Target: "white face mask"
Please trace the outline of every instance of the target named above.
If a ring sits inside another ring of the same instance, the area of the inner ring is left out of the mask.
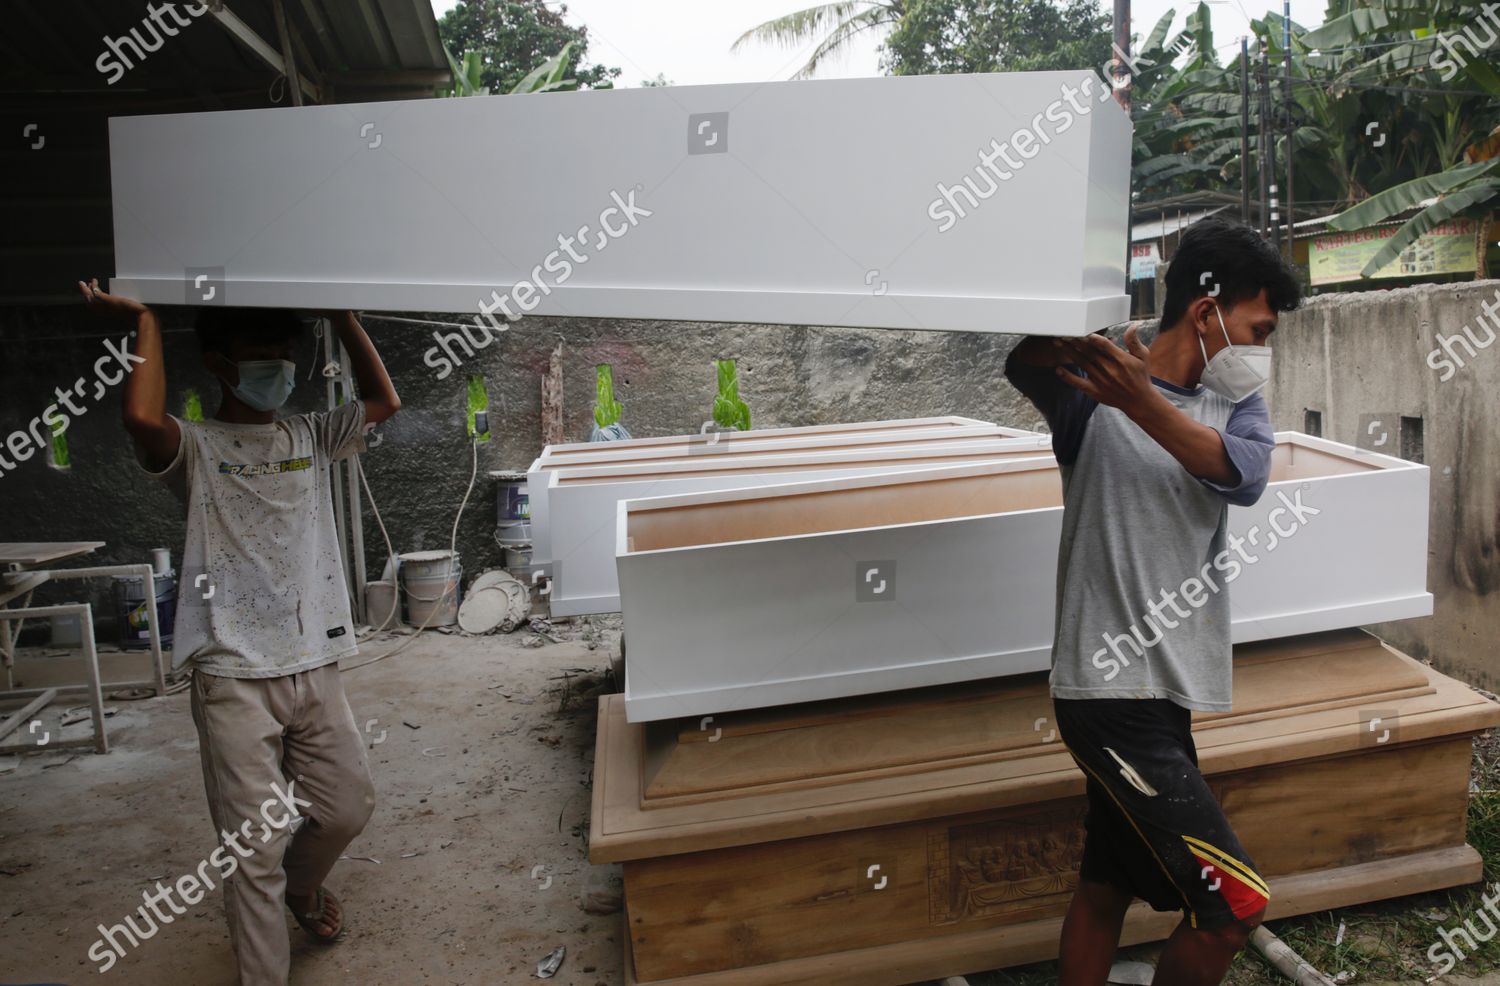
[[[1227,344],[1210,361],[1200,335],[1198,340],[1206,363],[1200,378],[1202,385],[1237,404],[1257,392],[1268,383],[1271,363],[1271,348],[1264,346],[1235,346],[1230,342],[1220,308],[1215,308]]]

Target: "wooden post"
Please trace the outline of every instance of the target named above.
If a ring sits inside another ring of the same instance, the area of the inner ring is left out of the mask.
[[[562,444],[564,440],[562,342],[559,342],[551,354],[548,371],[541,380],[541,397],[542,441],[544,445]]]

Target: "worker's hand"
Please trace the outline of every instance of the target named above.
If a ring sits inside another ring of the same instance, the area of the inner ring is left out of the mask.
[[[1145,407],[1158,396],[1150,380],[1149,349],[1139,340],[1137,326],[1131,325],[1124,334],[1125,348],[1121,348],[1102,335],[1090,335],[1082,338],[1061,340],[1063,346],[1069,353],[1071,362],[1085,371],[1088,377],[1082,378],[1060,365],[1055,371],[1061,380],[1103,404],[1131,412]]]
[[[87,283],[80,281],[78,283],[88,308],[97,314],[109,317],[128,317],[133,318],[147,311],[147,306],[135,300],[109,294],[98,290],[98,279],[92,279]]]

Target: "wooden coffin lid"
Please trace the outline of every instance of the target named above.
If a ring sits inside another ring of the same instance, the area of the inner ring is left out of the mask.
[[[1081,795],[1084,781],[1054,733],[1044,673],[863,697],[645,724],[627,723],[621,694],[600,698],[590,854],[596,863],[706,850],[985,810]],[[1500,724],[1500,707],[1465,685],[1385,646],[1360,630],[1344,630],[1235,647],[1235,709],[1229,713],[1194,714],[1194,732],[1203,771],[1211,776],[1276,763],[1364,752],[1378,756],[1382,742],[1396,745],[1472,733]]]
[[[758,475],[840,469],[864,469],[877,473],[892,465],[928,468],[1018,458],[1035,458],[1053,461],[1048,437],[1033,438],[988,440],[979,442],[949,443],[872,450],[803,450],[784,454],[704,456],[664,463],[595,464],[551,470],[549,482],[552,489],[709,476]]]
[[[1062,498],[1060,475],[1049,453],[1038,459],[1034,454],[974,465],[942,467],[891,474],[807,481],[747,489],[662,496],[626,503],[626,533],[629,552],[646,551],[889,526],[1061,506]],[[1281,433],[1273,455],[1271,481],[1307,480],[1411,465],[1388,457],[1341,453],[1341,446],[1293,433]]]
[[[715,441],[729,443],[779,438],[794,438],[824,435],[837,436],[868,432],[903,432],[915,430],[983,426],[994,426],[994,423],[955,415],[931,417],[762,429],[739,432],[720,433]],[[611,448],[636,449],[711,441],[708,435],[676,435],[635,438],[609,443]],[[581,453],[601,451],[599,442],[577,442],[546,445],[540,459],[564,458]],[[1014,429],[1001,429],[1014,435],[1024,434]]]

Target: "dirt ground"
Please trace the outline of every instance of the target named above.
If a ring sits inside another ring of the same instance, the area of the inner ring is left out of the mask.
[[[320,947],[292,925],[292,986],[352,982],[377,984],[519,984],[535,981],[535,964],[561,945],[567,954],[553,981],[561,986],[622,986],[622,914],[589,914],[579,905],[587,889],[618,897],[618,867],[591,867],[586,855],[597,695],[611,687],[608,660],[618,638],[618,619],[557,627],[558,643],[524,632],[475,638],[428,632],[395,657],[345,672],[344,682],[357,720],[365,729],[378,798],[375,816],[328,881],[346,903],[351,930],[336,948]],[[87,952],[104,925],[117,924],[140,904],[142,892],[194,871],[217,844],[206,808],[187,693],[108,702],[111,753],[48,750],[0,758],[0,983],[79,983],[101,975]],[[1340,983],[1423,982],[1431,972],[1424,951],[1439,927],[1475,911],[1475,886],[1271,923],[1272,929],[1330,975],[1346,969]],[[218,891],[164,927],[105,974],[114,983],[231,986],[235,975]],[[1476,745],[1469,839],[1485,856],[1487,883],[1500,873],[1500,736],[1489,734]],[[18,687],[81,679],[74,658],[32,650],[17,660]],[[1038,986],[1055,982],[1054,963],[968,976],[971,986]],[[1499,936],[1443,983],[1498,986]],[[61,728],[58,720],[80,700],[70,698],[47,709],[34,736],[87,736],[88,722]],[[1240,955],[1228,981],[1235,986],[1260,986],[1278,981],[1258,958]],[[100,657],[107,680],[144,678],[144,657],[114,653]],[[366,640],[360,659],[387,651],[405,638]],[[1150,961],[1159,946],[1142,946],[1121,956]]]
[[[365,727],[379,803],[365,832],[341,859],[329,882],[349,911],[347,940],[332,948],[318,946],[293,926],[293,984],[506,984],[532,981],[535,964],[561,945],[568,951],[554,982],[564,986],[618,986],[622,981],[622,915],[591,916],[578,906],[590,869],[586,856],[596,694],[607,677],[609,631],[593,651],[579,638],[528,649],[526,633],[472,638],[429,632],[401,655],[344,674],[355,719]],[[71,983],[99,978],[98,964],[86,956],[100,924],[115,925],[140,904],[142,892],[194,870],[216,844],[206,805],[187,693],[135,701],[109,701],[110,754],[56,750],[0,760],[0,982]],[[214,986],[235,982],[221,895],[216,891],[103,974],[121,986],[172,983]],[[28,659],[23,652],[17,668],[21,688],[66,672],[66,658]],[[88,736],[87,723],[58,731],[59,712],[80,702],[70,699],[48,708],[35,735]],[[105,679],[122,680],[145,675],[139,657],[106,656]],[[366,643],[365,656],[389,650],[390,642]]]

